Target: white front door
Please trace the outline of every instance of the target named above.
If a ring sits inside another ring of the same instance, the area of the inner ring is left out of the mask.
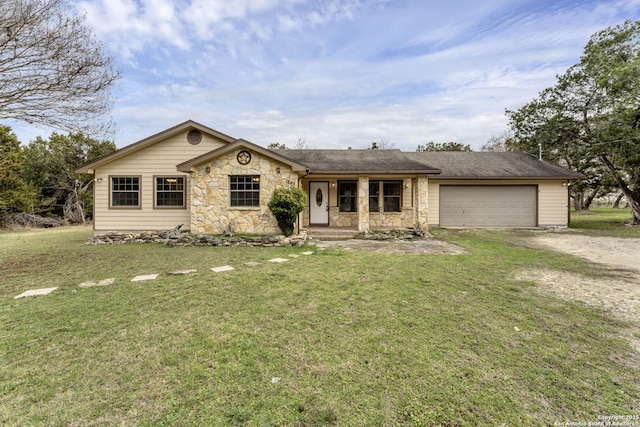
[[[329,225],[329,182],[310,182],[309,191],[310,215],[310,225]]]

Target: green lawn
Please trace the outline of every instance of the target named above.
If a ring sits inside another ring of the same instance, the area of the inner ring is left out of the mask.
[[[571,228],[593,235],[603,235],[621,237],[633,237],[640,238],[640,227],[636,226],[632,227],[628,225],[632,218],[631,214],[629,209],[616,209],[604,207],[594,208],[587,211],[571,211]]]
[[[640,357],[618,334],[625,325],[594,308],[541,295],[532,283],[513,280],[517,270],[536,267],[585,272],[590,267],[578,259],[516,244],[522,232],[435,230],[437,237],[460,244],[469,250],[466,255],[390,255],[330,249],[276,264],[265,261],[314,248],[170,248],[160,244],[84,246],[83,242],[92,232],[86,228],[0,232],[0,425],[44,425],[77,426],[105,425],[394,426],[552,425],[556,422],[597,422],[600,415],[640,415]],[[50,296],[13,300],[23,290],[56,286],[61,288]],[[78,289],[79,282],[116,277],[115,286]],[[162,273],[155,282],[129,282],[134,275]],[[168,277],[167,271],[195,267],[197,274]],[[232,265],[236,270],[215,274],[209,267]],[[264,263],[255,269],[243,265],[247,260]]]

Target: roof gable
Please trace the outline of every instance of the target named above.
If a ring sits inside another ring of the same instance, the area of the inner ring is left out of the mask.
[[[92,173],[95,168],[107,164],[124,157],[183,132],[194,129],[227,143],[235,141],[234,138],[191,120],[188,120],[184,122],[165,130],[126,146],[111,153],[105,156],[88,163],[82,166],[75,171],[78,173]]]
[[[293,171],[304,171],[308,170],[308,166],[305,164],[281,155],[276,150],[269,150],[243,139],[239,139],[225,146],[209,152],[177,165],[177,170],[183,172],[190,172],[192,167],[201,165],[235,150],[243,148],[251,150],[269,158],[273,159],[290,166]]]

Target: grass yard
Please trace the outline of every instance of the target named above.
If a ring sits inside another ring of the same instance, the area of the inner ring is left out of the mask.
[[[571,211],[571,228],[580,230],[584,232],[595,236],[602,235],[617,237],[633,237],[640,238],[640,227],[636,226],[632,227],[624,224],[630,223],[632,217],[629,209],[625,208],[616,209],[605,207],[593,208],[587,211]]]
[[[170,426],[326,426],[441,426],[548,425],[567,422],[598,422],[599,416],[640,415],[640,357],[618,333],[625,326],[597,309],[541,295],[532,283],[515,281],[514,274],[525,267],[541,267],[569,271],[589,271],[589,265],[576,258],[515,244],[521,232],[435,230],[438,237],[466,247],[468,255],[393,255],[329,249],[274,265],[266,260],[301,253],[315,248],[170,248],[160,244],[84,246],[89,228],[0,232],[0,424],[70,426],[115,425]],[[12,299],[27,289],[60,286],[52,296]],[[116,285],[79,290],[79,282],[115,277]],[[129,282],[134,275],[161,273],[156,281]],[[173,269],[198,269],[185,277],[166,275]],[[209,267],[232,265],[236,270],[215,274]],[[242,263],[253,260],[263,264],[250,269]]]

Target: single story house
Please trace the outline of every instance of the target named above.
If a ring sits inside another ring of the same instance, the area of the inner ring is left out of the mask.
[[[96,235],[114,231],[136,231],[169,229],[181,224],[193,233],[222,233],[226,232],[266,234],[279,233],[277,223],[267,206],[272,191],[279,186],[298,186],[308,194],[307,207],[300,216],[299,227],[323,226],[347,228],[360,231],[420,227],[425,230],[430,226],[455,227],[529,227],[568,226],[569,186],[572,180],[583,179],[583,175],[543,161],[525,153],[509,152],[403,152],[399,150],[270,150],[242,139],[237,139],[192,121],[186,121],[82,166],[76,171],[94,176],[94,231]]]

